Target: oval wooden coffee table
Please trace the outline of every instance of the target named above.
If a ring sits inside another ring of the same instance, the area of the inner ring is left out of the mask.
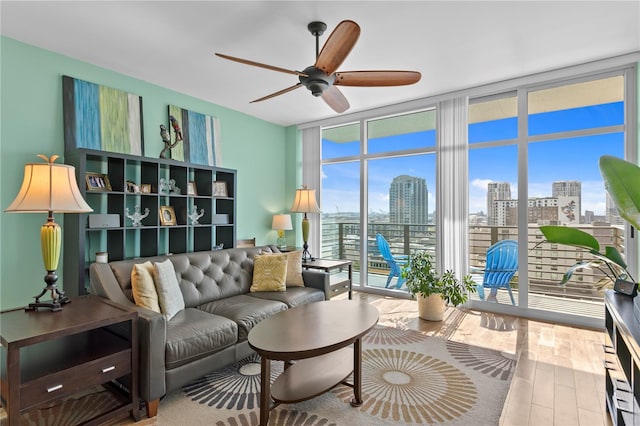
[[[354,406],[362,406],[361,385],[361,337],[378,323],[379,312],[370,304],[349,300],[317,302],[296,307],[264,319],[249,332],[248,343],[261,357],[260,425],[267,425],[270,410],[283,403],[294,403],[314,398],[341,383],[354,388],[354,397],[350,403]],[[285,362],[285,371],[270,385],[270,369],[272,360],[280,360]],[[353,384],[345,381],[353,371]]]

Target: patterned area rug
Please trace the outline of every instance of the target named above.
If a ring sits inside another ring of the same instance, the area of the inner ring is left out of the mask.
[[[362,387],[364,404],[356,409],[348,403],[353,396],[352,388],[341,385],[314,399],[297,404],[281,405],[271,412],[269,425],[394,425],[401,424],[439,425],[497,425],[516,364],[514,356],[492,350],[427,336],[416,331],[377,326],[363,339]],[[158,425],[186,424],[243,425],[256,425],[259,419],[260,363],[258,356],[252,356],[236,364],[210,374],[184,387],[182,392],[175,392],[161,401]],[[282,363],[272,363],[272,380],[282,371]]]
[[[497,425],[516,365],[514,356],[493,350],[428,336],[417,331],[377,326],[363,340],[362,388],[364,404],[356,408],[348,404],[354,394],[352,388],[341,385],[314,399],[296,404],[281,405],[271,411],[269,425],[331,426],[414,425]],[[145,425],[182,425],[253,426],[259,423],[260,358],[254,355],[235,364],[209,374],[162,399],[158,417],[141,421]],[[76,425],[115,404],[114,398],[107,393],[94,390],[83,394],[22,415],[21,425]],[[282,362],[272,362],[272,380],[282,372]],[[0,423],[5,424],[7,415],[0,408]],[[132,424],[131,420],[124,420],[122,424]]]

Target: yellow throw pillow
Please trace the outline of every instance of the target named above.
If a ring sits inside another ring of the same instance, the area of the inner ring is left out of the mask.
[[[256,255],[254,261],[254,268],[252,284],[249,292],[278,291],[286,291],[287,259],[286,254],[277,254],[273,255]]]
[[[156,290],[153,277],[154,265],[149,261],[139,264],[135,264],[132,270],[131,275],[132,290],[134,301],[137,306],[143,307],[159,313],[161,312],[158,300],[158,296]]]
[[[298,250],[300,251],[295,251],[286,253],[288,261],[287,264],[287,268],[286,285],[293,287],[304,287],[304,283],[302,273],[302,250]]]

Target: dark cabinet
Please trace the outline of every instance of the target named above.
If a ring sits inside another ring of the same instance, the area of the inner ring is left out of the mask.
[[[605,295],[605,322],[606,328],[605,359],[606,407],[614,425],[634,425],[640,423],[640,348],[638,344],[640,337],[640,324],[634,317],[633,311],[634,307],[632,298],[608,290]]]
[[[86,294],[89,287],[88,266],[95,261],[97,252],[107,252],[109,261],[168,254],[211,250],[214,246],[233,247],[235,243],[236,227],[236,170],[190,164],[168,159],[159,159],[84,149],[77,149],[66,153],[65,162],[75,166],[77,179],[83,196],[94,212],[86,214],[66,214],[64,220],[64,289],[69,296]],[[92,186],[87,176],[97,176],[109,184]],[[169,207],[173,215],[161,217],[161,207]],[[111,215],[99,217],[94,216],[91,224],[89,219],[91,215]],[[137,225],[131,217],[140,218]],[[222,181],[224,191],[219,190]]]

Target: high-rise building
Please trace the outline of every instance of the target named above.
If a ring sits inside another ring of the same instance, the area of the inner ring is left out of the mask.
[[[624,225],[625,223],[624,219],[620,216],[619,211],[616,205],[608,192],[606,192],[606,199],[605,210],[606,222],[612,225]]]
[[[552,197],[558,198],[563,210],[560,215],[563,220],[563,223],[581,223],[581,215],[582,211],[581,206],[581,181],[557,181],[552,183]]]
[[[511,195],[510,184],[507,182],[489,182],[487,190],[487,224],[490,226],[496,226],[501,225],[504,220],[504,210],[498,211],[505,206],[501,204],[500,205],[496,204],[495,201],[502,200],[511,200]]]
[[[426,179],[406,175],[402,175],[394,178],[391,184],[389,192],[389,201],[390,223],[417,224],[428,224],[428,193]]]

